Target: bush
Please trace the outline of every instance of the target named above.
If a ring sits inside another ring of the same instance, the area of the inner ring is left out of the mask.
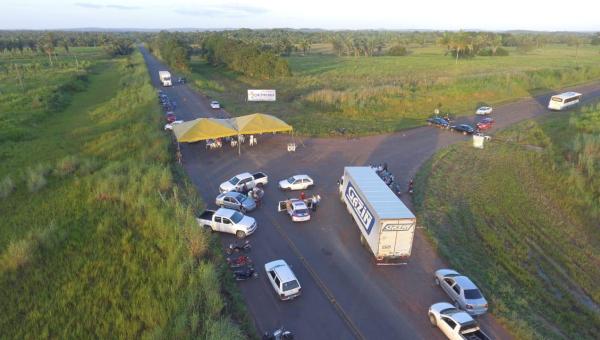
[[[47,168],[41,165],[36,166],[38,167],[32,168],[27,168],[26,181],[29,192],[36,192],[43,188],[48,183],[45,177],[48,172]]]
[[[67,156],[58,162],[55,170],[55,174],[61,177],[63,177],[73,173],[76,171],[79,165],[79,160],[74,156]]]
[[[15,189],[15,185],[11,178],[7,175],[0,183],[0,198],[5,198],[9,196]]]
[[[409,52],[406,47],[405,47],[401,45],[394,45],[387,51],[386,55],[393,56],[405,56],[409,54]]]

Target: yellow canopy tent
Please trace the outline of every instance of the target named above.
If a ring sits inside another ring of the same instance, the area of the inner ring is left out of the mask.
[[[194,142],[203,140],[220,138],[238,135],[240,133],[231,124],[227,119],[200,118],[194,120],[174,125],[173,130],[178,142]]]
[[[293,131],[293,127],[278,118],[270,115],[258,113],[248,115],[229,119],[231,125],[237,129],[237,134],[253,134],[275,132]]]

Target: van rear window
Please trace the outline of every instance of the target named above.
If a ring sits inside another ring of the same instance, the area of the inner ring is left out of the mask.
[[[287,291],[298,288],[299,286],[299,284],[297,280],[293,280],[293,281],[284,282],[282,287],[283,291]]]

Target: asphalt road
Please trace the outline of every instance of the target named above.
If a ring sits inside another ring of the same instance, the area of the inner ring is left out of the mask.
[[[375,266],[369,253],[360,245],[358,228],[338,198],[336,184],[345,166],[387,162],[390,170],[404,187],[423,162],[441,148],[471,138],[426,126],[396,133],[355,139],[339,138],[320,138],[294,139],[298,146],[296,152],[287,152],[286,145],[292,138],[288,135],[259,135],[257,146],[243,145],[241,157],[237,153],[237,149],[226,146],[218,150],[206,150],[204,143],[182,144],[184,167],[209,207],[213,207],[219,184],[240,172],[265,171],[270,177],[262,207],[249,214],[258,220],[258,231],[250,237],[253,247],[251,255],[261,276],[239,284],[259,331],[274,329],[282,325],[294,332],[297,339],[443,339],[441,332],[429,324],[426,311],[431,304],[449,299],[433,282],[433,271],[446,266],[419,228],[415,236],[411,259],[406,266]],[[277,190],[277,181],[297,173],[307,173],[316,181],[316,188],[306,191],[307,195],[320,194],[323,200],[310,222],[297,224],[291,222],[287,216],[277,212],[277,202],[298,193],[287,194]],[[303,288],[303,295],[294,301],[280,302],[266,279],[262,264],[281,257],[291,264]],[[227,111],[210,109],[210,99],[184,85],[162,89],[177,102],[177,118],[187,120],[202,117],[228,117]],[[519,121],[548,113],[546,106],[549,96],[545,95],[497,107],[494,112],[495,130]],[[483,329],[495,339],[512,338],[491,314],[478,318]],[[159,88],[158,70],[166,68],[142,48],[154,85]],[[584,94],[586,100],[600,96],[600,83],[570,88]],[[221,235],[223,245],[233,240],[231,236]],[[460,118],[461,122],[472,122],[475,118]],[[410,197],[402,197],[405,203],[411,207]]]

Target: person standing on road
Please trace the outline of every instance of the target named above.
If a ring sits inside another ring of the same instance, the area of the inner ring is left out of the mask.
[[[301,200],[305,200],[306,197],[304,192],[302,191],[300,194],[300,198]]]

